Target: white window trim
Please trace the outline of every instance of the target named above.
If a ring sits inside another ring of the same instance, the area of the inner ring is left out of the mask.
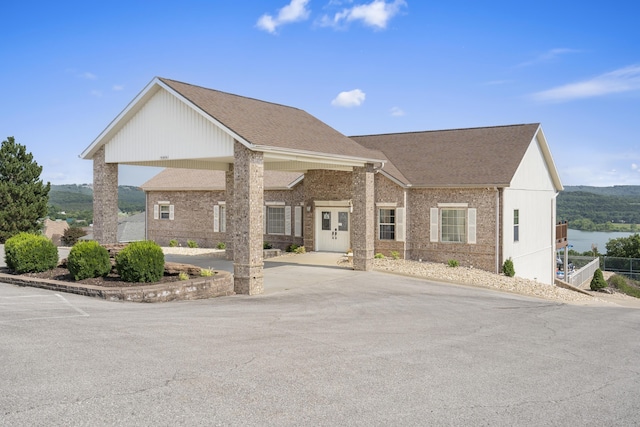
[[[396,216],[397,214],[395,206],[381,206],[377,204],[378,229],[378,240],[383,241],[396,241],[397,221]],[[385,222],[381,222],[381,210],[390,210],[394,211],[393,214],[394,222],[392,223]],[[382,232],[381,225],[393,225],[393,238],[382,238]]]
[[[477,208],[469,208],[467,203],[438,203],[436,208],[430,208],[430,242],[434,243],[453,244],[477,244]],[[466,210],[465,238],[465,242],[446,242],[442,241],[441,231],[442,229],[442,220],[441,215],[442,209],[462,209]]]

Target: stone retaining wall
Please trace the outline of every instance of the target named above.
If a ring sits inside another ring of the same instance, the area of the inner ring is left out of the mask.
[[[151,302],[164,302],[176,300],[186,300],[205,299],[222,296],[234,295],[232,275],[228,272],[217,270],[214,276],[160,284],[135,286],[119,288],[92,286],[46,279],[33,278],[0,273],[0,282],[12,284],[19,286],[26,286],[93,297],[101,298],[110,301]]]

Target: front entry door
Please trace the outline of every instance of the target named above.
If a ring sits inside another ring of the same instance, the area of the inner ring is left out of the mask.
[[[337,252],[346,252],[350,245],[349,223],[350,217],[348,208],[317,208],[317,219],[316,230],[318,230],[318,251]]]

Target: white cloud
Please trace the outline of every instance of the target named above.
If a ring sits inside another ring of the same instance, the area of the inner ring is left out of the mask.
[[[102,97],[102,91],[98,90],[91,90],[90,93],[90,95],[97,97]]]
[[[533,98],[540,101],[551,101],[560,102],[592,97],[603,96],[610,94],[640,90],[640,65],[633,65],[600,75],[588,80],[568,84],[533,94]]]
[[[357,5],[350,8],[346,8],[335,14],[332,18],[326,15],[320,20],[320,25],[327,26],[339,27],[347,23],[355,21],[360,21],[365,25],[380,30],[385,29],[389,21],[400,12],[401,8],[407,6],[406,0],[396,0],[388,3],[383,0],[375,0],[370,3]]]
[[[391,116],[398,117],[404,116],[405,114],[405,113],[401,108],[397,107],[392,107],[390,110],[390,112]]]
[[[335,107],[345,107],[347,108],[359,106],[365,101],[366,95],[364,92],[359,89],[353,89],[355,90],[340,92],[336,98],[332,100],[331,105]]]
[[[96,80],[97,78],[98,77],[94,74],[90,72],[79,73],[78,77],[89,80]]]
[[[277,16],[275,18],[271,15],[265,14],[260,17],[257,22],[257,27],[273,34],[276,33],[277,27],[289,23],[305,20],[309,17],[309,10],[306,8],[309,0],[292,0],[289,4],[280,9]]]
[[[122,91],[124,88],[124,86],[122,85],[115,84],[117,85],[113,85],[112,88],[113,91]]]
[[[634,163],[633,164],[632,162],[631,167],[632,170],[640,172],[638,165]]]
[[[524,62],[518,65],[518,67],[525,67],[545,62],[551,61],[563,55],[582,52],[581,50],[566,48],[554,48],[537,56],[537,57],[532,60]]]

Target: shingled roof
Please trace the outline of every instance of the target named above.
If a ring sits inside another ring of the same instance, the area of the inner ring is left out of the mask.
[[[221,123],[256,148],[269,147],[299,152],[306,152],[372,160],[378,160],[373,153],[303,110],[291,107],[218,91],[164,78],[157,78],[162,82],[206,113]]]
[[[166,168],[140,186],[145,191],[224,191],[226,187],[224,171],[199,170]],[[297,172],[290,172],[272,171],[268,170],[264,172],[264,186],[265,190],[273,190],[290,189],[303,175]]]
[[[386,164],[384,170],[402,183],[416,187],[448,187],[493,186],[504,187],[509,185],[527,149],[538,132],[540,124],[522,124],[517,125],[449,130],[402,133],[350,137],[356,142],[368,148],[381,151],[392,165]]]

